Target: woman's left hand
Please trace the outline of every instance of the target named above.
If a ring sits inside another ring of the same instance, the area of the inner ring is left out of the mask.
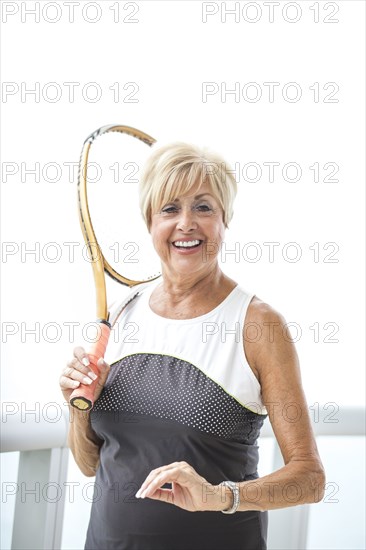
[[[174,462],[151,471],[136,494],[136,498],[151,498],[175,505],[188,511],[212,511],[220,509],[220,487],[211,484],[196,472],[192,466],[185,462]],[[172,483],[172,489],[164,489],[160,488],[166,483]]]

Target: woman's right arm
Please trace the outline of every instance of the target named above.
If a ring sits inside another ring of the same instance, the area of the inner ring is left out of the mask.
[[[70,420],[68,438],[68,443],[75,460],[83,474],[87,476],[95,476],[99,463],[99,453],[102,442],[91,427],[90,416],[89,412],[80,411],[69,405],[70,413]],[[66,401],[69,403],[70,397],[74,389],[80,386],[80,383],[89,384],[95,379],[95,375],[89,367],[89,359],[87,354],[83,348],[77,347],[73,351],[74,357],[63,371],[59,381],[61,390]],[[101,358],[97,365],[99,369],[99,378],[96,387],[95,396],[95,400],[98,398],[103,388],[109,372],[110,366]]]

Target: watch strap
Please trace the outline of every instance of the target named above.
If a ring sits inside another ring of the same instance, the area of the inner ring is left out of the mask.
[[[228,514],[232,514],[236,512],[240,504],[240,493],[238,484],[234,482],[230,481],[224,481],[219,485],[227,487],[232,491],[233,497],[233,504],[231,508],[227,510],[222,510],[222,513]]]

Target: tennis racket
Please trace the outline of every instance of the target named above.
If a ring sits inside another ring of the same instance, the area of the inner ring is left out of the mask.
[[[159,277],[161,273],[139,280],[123,275],[118,271],[119,267],[106,259],[107,253],[114,246],[101,246],[97,239],[91,217],[88,191],[90,184],[88,175],[91,168],[95,168],[96,163],[90,163],[90,150],[101,137],[111,133],[128,136],[127,145],[125,140],[117,143],[118,155],[125,157],[128,149],[135,144],[136,140],[150,146],[155,143],[155,139],[140,130],[128,126],[118,125],[108,125],[100,128],[91,134],[84,142],[79,163],[78,186],[78,197],[79,219],[84,239],[93,271],[96,294],[96,310],[97,316],[98,338],[88,354],[93,372],[98,373],[97,361],[104,356],[107,346],[111,330],[110,317],[107,303],[106,274],[119,283],[126,286],[131,287],[145,282],[152,281]],[[79,410],[87,411],[93,408],[95,390],[97,381],[89,385],[82,384],[71,393],[70,404]],[[103,145],[113,157],[113,150],[116,146],[116,138],[114,137],[113,147],[107,142]],[[105,215],[100,228],[100,233],[104,232],[104,228],[108,225],[108,219]],[[104,192],[104,199],[106,194],[103,182],[98,181],[99,192]],[[133,167],[138,164],[130,161],[123,166]],[[114,177],[116,172],[116,166],[114,162],[109,168],[113,168]],[[115,198],[107,196],[106,201],[113,202]],[[109,176],[111,176],[112,170],[108,170]],[[137,182],[136,178],[128,181]],[[100,204],[100,197],[95,203]],[[117,186],[116,180],[111,184]],[[124,142],[125,150],[121,150]],[[126,267],[123,266],[120,271]],[[123,219],[123,215],[119,216]]]

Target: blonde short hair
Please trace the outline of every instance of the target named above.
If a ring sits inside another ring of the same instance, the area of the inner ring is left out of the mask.
[[[208,183],[214,196],[223,209],[223,219],[226,229],[233,216],[233,204],[237,191],[237,185],[233,173],[223,158],[208,149],[181,142],[175,142],[158,148],[152,153],[145,164],[140,181],[139,198],[141,212],[148,229],[150,228],[152,214],[158,212],[163,205],[187,193],[199,184]]]

